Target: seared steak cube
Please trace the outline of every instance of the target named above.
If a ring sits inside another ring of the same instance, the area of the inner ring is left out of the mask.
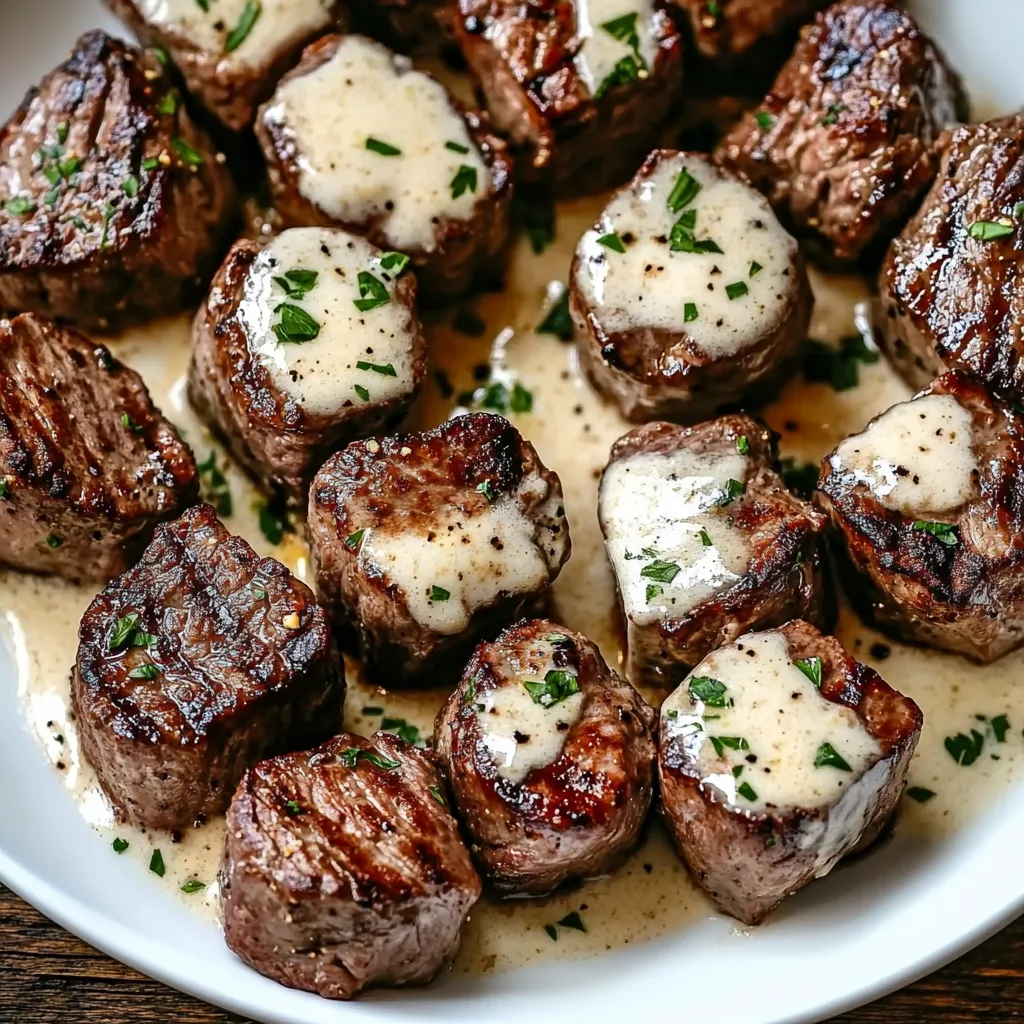
[[[823,573],[822,539],[827,518],[789,492],[775,471],[777,460],[774,434],[746,416],[732,415],[691,428],[656,422],[633,430],[615,442],[599,488],[599,516],[626,626],[629,678],[634,682],[675,685],[705,654],[751,629],[779,625],[796,616],[829,623],[834,603]]]
[[[725,912],[750,925],[759,923],[782,900],[828,872],[846,855],[864,848],[875,839],[897,805],[922,726],[922,712],[912,700],[895,691],[870,668],[853,660],[835,638],[824,636],[806,622],[794,621],[777,630],[747,634],[710,654],[664,702],[660,713],[658,762],[664,816],[680,854],[695,880]]]
[[[580,362],[596,390],[616,402],[626,418],[636,421],[664,418],[696,423],[729,404],[768,392],[781,377],[805,336],[814,300],[796,243],[781,226],[763,197],[738,176],[715,167],[704,155],[661,150],[653,152],[629,185],[615,193],[593,228],[579,242],[570,273],[570,307],[578,332]]]
[[[528,178],[545,182],[559,195],[571,196],[602,191],[626,180],[649,151],[679,97],[683,69],[680,36],[662,0],[641,0],[618,6],[603,3],[597,6],[563,0],[524,4],[515,0],[459,0],[455,21],[455,34],[497,128],[510,136],[522,153],[520,172]]]
[[[967,114],[958,79],[940,52],[895,0],[842,0],[821,13],[807,30],[761,105],[747,115],[720,144],[715,157],[726,166],[742,171],[769,199],[784,222],[828,264],[850,267],[863,259],[877,261],[933,179],[939,166],[935,143],[942,129]]]
[[[339,17],[335,0],[263,0],[255,4],[248,0],[105,0],[106,4],[128,24],[145,45],[163,48],[181,72],[190,93],[229,129],[239,131],[252,125],[257,105],[269,96],[280,76],[295,63],[303,47],[335,24]]]
[[[260,559],[243,538],[231,536],[208,505],[197,505],[174,522],[161,527],[138,565],[110,584],[93,601],[81,621],[78,653],[72,680],[72,696],[83,752],[96,770],[100,782],[123,819],[144,828],[181,829],[225,810],[243,772],[261,758],[322,740],[340,729],[345,680],[325,615],[309,589],[273,559]]]
[[[965,655],[985,664],[1020,646],[1024,638],[1024,548],[1024,513],[1019,496],[1024,456],[1024,418],[965,375],[954,371],[943,375],[915,399],[895,406],[870,422],[864,431],[846,439],[824,460],[819,492],[858,575],[852,580],[854,596],[861,598],[865,615],[897,637]]]
[[[508,239],[512,165],[504,143],[489,133],[484,116],[462,111],[439,82],[377,43],[361,36],[328,36],[306,50],[298,67],[283,79],[272,99],[261,108],[256,129],[267,158],[276,208],[289,224],[334,224],[363,235],[380,248],[409,255],[425,298],[438,301],[455,298],[502,268]]]
[[[30,571],[56,574],[73,581],[105,582],[135,563],[159,522],[173,518],[199,498],[198,472],[190,451],[153,403],[139,375],[116,361],[106,348],[32,313],[0,321],[0,563]]]
[[[618,866],[636,842],[651,802],[655,749],[652,731],[655,713],[638,692],[607,666],[595,643],[546,619],[521,622],[503,631],[493,643],[481,643],[466,668],[462,680],[436,718],[435,746],[444,764],[459,815],[471,839],[471,849],[484,877],[501,893],[543,895],[568,880],[606,874]]]
[[[879,326],[882,345],[900,373],[914,388],[922,388],[947,368],[960,369],[1018,405],[1024,404],[1024,369],[1018,344],[1024,325],[1024,293],[1022,289],[1020,212],[1024,201],[1024,113],[959,128],[947,140],[938,177],[915,216],[891,245],[880,276],[881,312]]]
[[[196,316],[189,386],[190,399],[209,426],[226,439],[235,457],[270,488],[282,488],[294,503],[304,506],[313,474],[328,456],[353,438],[388,429],[402,419],[426,375],[426,347],[417,316],[415,278],[403,273],[405,256],[382,252],[362,238],[331,227],[287,229],[264,245],[244,239],[236,243],[214,281],[205,305]],[[360,286],[368,280],[374,290],[372,298],[360,299]]]
[[[347,733],[314,750],[283,755],[259,763],[245,774],[228,810],[225,852],[220,878],[224,934],[228,946],[254,969],[282,984],[336,999],[349,999],[367,987],[425,984],[458,949],[461,926],[482,888],[446,803],[439,776],[428,754],[385,732],[369,740]]]
[[[480,413],[458,417],[423,433],[354,442],[328,460],[315,477],[310,490],[308,522],[317,592],[340,624],[357,633],[362,660],[372,680],[394,686],[465,658],[475,641],[494,635],[548,588],[569,556],[570,544],[559,478],[542,464],[534,448],[502,416]]]
[[[234,187],[205,134],[195,126],[155,57],[97,31],[82,36],[69,58],[32,90],[0,132],[0,306],[12,312],[32,310],[97,330],[113,329],[181,309],[195,300],[216,266],[234,216]]]

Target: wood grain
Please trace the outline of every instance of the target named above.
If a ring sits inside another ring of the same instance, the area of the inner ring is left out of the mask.
[[[247,1024],[244,1019],[214,1008],[165,987],[116,962],[62,930],[4,888],[0,888],[0,1020],[30,1024],[168,1024]],[[1023,917],[999,935],[952,964],[908,988],[837,1019],[842,1024],[995,1024],[1020,1020],[1024,1010],[1024,921]]]

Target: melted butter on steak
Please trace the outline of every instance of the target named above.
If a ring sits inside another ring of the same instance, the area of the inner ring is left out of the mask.
[[[810,808],[832,804],[883,756],[881,748],[853,709],[826,699],[820,693],[812,677],[821,673],[820,659],[810,658],[798,665],[791,658],[786,636],[776,630],[748,635],[710,654],[662,704],[661,725],[669,742],[681,742],[700,768],[702,786],[712,786],[741,811],[761,812],[773,808]]]
[[[862,432],[844,440],[829,459],[833,471],[854,476],[855,482],[865,484],[875,498],[887,507],[905,514],[946,513],[961,507],[976,494],[978,463],[973,447],[972,415],[952,396],[947,394],[931,394],[894,406],[875,420]]]
[[[580,239],[576,283],[589,310],[606,335],[649,328],[686,336],[691,347],[710,360],[733,356],[777,330],[791,311],[793,290],[792,269],[797,243],[782,227],[764,198],[743,181],[724,175],[707,160],[693,154],[677,154],[661,161],[649,177],[639,178],[615,194],[596,225]],[[626,252],[619,252],[599,240],[616,234]]]
[[[361,238],[336,229],[313,227],[285,230],[257,255],[248,274],[238,315],[248,337],[249,349],[264,363],[276,386],[311,414],[334,415],[353,405],[380,404],[412,393],[417,385],[414,372],[417,326],[404,303],[394,300],[394,273],[382,267],[380,251]],[[294,306],[312,318],[318,331],[314,339],[300,342],[283,341],[274,330],[288,325],[280,311],[283,304]],[[370,273],[387,292],[392,300],[368,310],[358,310],[360,273]],[[307,291],[299,284],[313,282]]]
[[[617,68],[623,62],[636,69],[636,78],[646,78],[656,59],[654,4],[649,0],[575,0],[576,36],[582,41],[574,60],[576,69],[592,95],[596,96],[618,80]]]
[[[292,140],[299,169],[300,194],[333,219],[345,224],[379,223],[394,249],[433,251],[437,246],[438,220],[471,220],[477,200],[490,190],[490,173],[470,135],[465,122],[441,84],[375,42],[355,35],[342,38],[334,55],[322,65],[281,85],[266,113],[266,124],[279,126]]]

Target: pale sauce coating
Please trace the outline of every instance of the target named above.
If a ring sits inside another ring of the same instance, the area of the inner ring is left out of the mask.
[[[651,329],[686,336],[690,345],[712,360],[735,355],[768,337],[781,326],[793,308],[797,280],[793,264],[797,243],[781,226],[764,197],[742,181],[724,175],[705,158],[689,153],[663,159],[650,176],[615,193],[595,227],[584,234],[576,251],[579,259],[576,279],[583,301],[606,334]],[[684,218],[692,218],[691,234],[696,243],[712,243],[722,252],[672,251],[673,227]],[[684,172],[692,181],[689,191],[694,197],[674,210],[668,204]],[[626,252],[619,252],[598,240],[615,234]],[[666,370],[680,357],[668,352]]]
[[[702,785],[712,785],[731,804],[744,811],[761,812],[769,809],[812,808],[834,804],[881,757],[881,748],[852,709],[825,699],[807,674],[793,663],[785,636],[777,631],[750,634],[709,654],[662,705],[662,726],[670,739],[680,739],[702,774]],[[713,687],[707,703],[700,698],[701,685]],[[830,745],[835,756],[823,755],[828,764],[820,764],[824,744]]]
[[[653,33],[654,7],[651,0],[575,0],[576,36],[582,41],[574,60],[577,71],[591,94],[596,96],[622,60],[635,64],[638,78],[647,77],[653,65],[657,51]]]
[[[261,0],[259,13],[248,32],[243,34],[243,18],[250,4],[245,0],[210,0],[205,9],[195,0],[136,0],[140,14],[147,22],[160,30],[181,37],[197,50],[220,55],[223,70],[242,67],[259,69],[273,62],[278,55],[320,30],[327,28],[332,23],[331,0]],[[227,51],[228,40],[237,29],[242,41],[231,52]]]
[[[647,453],[616,461],[606,470],[601,489],[601,511],[607,535],[606,546],[629,625],[645,626],[664,619],[683,618],[699,604],[735,584],[745,573],[752,549],[746,533],[734,525],[729,515],[730,489],[746,483],[749,460],[737,452],[698,452],[685,448],[671,454]]]
[[[394,299],[394,278],[381,264],[382,253],[365,240],[336,228],[313,227],[288,229],[273,239],[257,256],[247,276],[237,316],[247,335],[250,352],[266,367],[276,387],[311,414],[338,415],[354,408],[387,402],[412,393],[416,385],[413,366],[418,324],[408,308]],[[298,343],[282,341],[274,329],[283,325],[282,304],[297,306],[319,326],[316,338]],[[370,274],[389,295],[389,302],[364,311],[358,310],[360,272]],[[317,275],[307,292],[294,283],[311,280],[295,272]]]
[[[884,506],[905,514],[949,514],[977,495],[978,464],[973,448],[973,428],[970,414],[951,395],[927,395],[893,407],[868,426],[864,431],[843,441],[829,459],[833,470],[864,484]]]
[[[440,222],[470,220],[477,201],[491,189],[490,172],[444,86],[377,43],[358,36],[345,36],[334,55],[319,67],[281,84],[264,116],[267,124],[279,126],[294,143],[300,193],[332,219],[353,227],[374,222],[384,231],[392,248],[405,252],[435,250]]]

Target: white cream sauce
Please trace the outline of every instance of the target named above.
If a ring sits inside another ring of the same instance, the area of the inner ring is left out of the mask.
[[[852,477],[857,483],[863,483],[883,505],[906,514],[944,514],[954,512],[977,494],[978,464],[973,448],[973,433],[971,415],[951,395],[926,395],[895,406],[876,419],[862,432],[844,440],[829,458],[833,470]]]
[[[791,262],[798,246],[781,226],[764,197],[750,186],[722,174],[707,158],[693,154],[681,154],[662,160],[652,175],[617,192],[603,211],[595,227],[585,233],[579,243],[576,279],[583,299],[606,333],[652,329],[685,335],[689,345],[712,360],[737,354],[776,330],[791,310],[796,288]],[[690,231],[696,243],[713,242],[722,252],[672,251],[673,226],[685,217],[693,220]],[[668,204],[683,172],[700,188],[685,206],[676,201],[676,212]],[[606,244],[609,236],[617,237],[625,251],[620,253]],[[665,366],[681,357],[668,353]]]
[[[650,0],[575,0],[576,34],[581,43],[574,60],[577,71],[592,95],[597,95],[621,61],[631,62],[636,78],[646,78],[654,64],[657,50],[654,34],[654,6]]]
[[[439,220],[469,220],[477,202],[490,189],[490,173],[444,86],[377,43],[358,36],[346,36],[332,58],[321,66],[280,86],[265,115],[266,123],[280,126],[294,144],[302,195],[335,221],[353,226],[379,221],[393,248],[405,252],[434,250]]]
[[[660,620],[682,618],[702,602],[732,586],[744,576],[751,552],[747,535],[733,524],[730,514],[730,482],[745,485],[749,459],[737,452],[698,452],[685,448],[670,454],[643,453],[615,462],[606,470],[601,489],[602,509],[607,537],[606,546],[629,625],[646,626]]]
[[[222,55],[219,70],[226,74],[241,67],[260,69],[271,64],[276,57],[315,33],[331,25],[333,0],[259,0],[260,12],[246,34],[242,32],[249,0],[208,0],[205,11],[197,0],[135,0],[142,17],[157,29],[180,37],[197,50]],[[228,40],[235,31],[242,41],[230,52],[226,51]]]
[[[411,394],[415,388],[414,353],[419,324],[407,307],[395,300],[395,275],[380,263],[385,254],[360,237],[331,227],[290,228],[275,237],[257,256],[246,279],[238,316],[247,334],[250,352],[265,365],[276,387],[311,413],[330,416],[358,414],[360,407],[373,406]],[[320,330],[316,337],[306,342],[283,342],[275,331],[283,322],[282,304],[296,306],[311,317]],[[360,273],[369,273],[390,297],[386,303],[365,311],[358,310]],[[316,274],[309,291],[298,290],[295,281],[310,281],[308,277],[287,278],[287,274]]]
[[[713,786],[727,801],[743,811],[760,812],[767,809],[814,808],[834,804],[881,757],[881,748],[852,709],[826,700],[806,673],[793,663],[785,636],[777,630],[748,634],[708,655],[661,706],[662,727],[671,740],[679,740],[700,771],[703,785]],[[715,685],[706,704],[699,696],[710,680],[725,687],[724,694]],[[823,749],[828,743],[835,757]]]

